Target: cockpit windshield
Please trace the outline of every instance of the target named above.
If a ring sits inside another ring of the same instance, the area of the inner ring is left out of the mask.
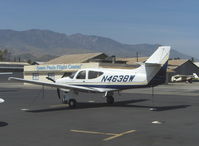
[[[76,79],[85,79],[86,77],[86,71],[84,70],[82,71],[81,71],[77,74]]]
[[[73,79],[75,75],[77,72],[73,72],[69,77],[69,78]]]

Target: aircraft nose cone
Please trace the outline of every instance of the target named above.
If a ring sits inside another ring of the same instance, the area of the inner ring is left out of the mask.
[[[58,83],[63,83],[63,79],[58,79],[54,82],[56,83],[60,84]]]
[[[54,82],[56,83],[60,83],[60,79],[58,79]]]

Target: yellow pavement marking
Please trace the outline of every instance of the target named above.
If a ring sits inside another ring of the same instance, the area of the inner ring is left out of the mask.
[[[109,133],[97,132],[93,131],[79,130],[69,130],[72,132],[82,133],[93,134],[106,135],[116,135],[113,133]]]
[[[68,104],[58,104],[56,105],[51,105],[50,107],[54,108],[55,107],[68,107]]]
[[[116,134],[113,136],[109,137],[103,140],[106,141],[111,140],[118,137],[123,136],[127,134],[129,134],[135,132],[137,130],[130,130],[122,133]]]
[[[69,131],[79,133],[94,134],[103,135],[107,135],[111,136],[102,140],[104,141],[108,141],[113,139],[116,138],[123,136],[127,134],[129,134],[134,132],[137,130],[131,130],[123,132],[118,134],[114,133],[109,133],[99,132],[93,131],[79,130],[71,130]]]

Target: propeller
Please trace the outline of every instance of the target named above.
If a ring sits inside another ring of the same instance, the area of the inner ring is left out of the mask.
[[[55,80],[49,77],[47,77],[45,78],[55,83]]]
[[[57,88],[57,93],[59,100],[60,98],[60,90],[61,89]]]
[[[57,88],[57,93],[59,100],[60,98],[60,90],[61,89]],[[49,77],[47,77],[45,78],[55,83],[55,80]]]

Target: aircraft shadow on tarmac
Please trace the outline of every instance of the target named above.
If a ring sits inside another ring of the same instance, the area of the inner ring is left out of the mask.
[[[139,105],[135,105],[131,103],[136,103],[141,102],[148,101],[148,99],[136,99],[138,100],[134,100],[120,101],[116,102],[112,105],[110,105],[106,103],[96,103],[82,102],[78,102],[77,107],[72,109],[68,107],[59,107],[39,109],[28,110],[25,112],[31,112],[35,113],[46,112],[57,111],[64,110],[68,109],[69,110],[86,109],[91,108],[110,107],[121,107],[138,108],[145,108],[147,109],[152,108],[157,109],[154,111],[160,111],[173,110],[177,109],[186,108],[190,106],[191,105],[181,105],[165,106],[159,106]]]
[[[0,121],[0,127],[3,127],[8,125],[8,123]]]

